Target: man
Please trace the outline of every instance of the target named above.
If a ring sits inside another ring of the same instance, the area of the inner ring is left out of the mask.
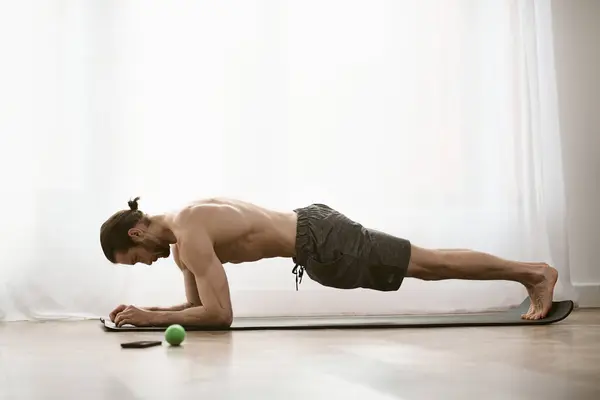
[[[427,280],[459,279],[474,280],[506,280],[519,282],[525,286],[531,299],[530,309],[521,317],[527,319],[540,319],[546,316],[552,305],[554,287],[558,278],[558,271],[544,263],[526,263],[507,260],[485,253],[460,249],[449,250],[420,248],[403,239],[365,227],[326,205],[314,204],[288,212],[278,212],[242,201],[227,199],[209,199],[198,201],[175,213],[150,216],[138,210],[138,198],[128,202],[130,209],[117,212],[102,225],[100,235],[101,246],[106,257],[113,263],[132,265],[138,263],[150,265],[159,258],[169,257],[172,248],[174,260],[183,273],[187,303],[167,308],[154,307],[144,308],[120,305],[111,312],[110,319],[118,326],[129,324],[139,326],[175,324],[218,327],[231,326],[233,316],[228,283],[223,264],[249,262],[276,257],[290,258],[295,262],[296,290],[305,270],[310,278],[325,286],[343,289],[363,288],[381,291],[394,291],[399,289],[405,277]]]

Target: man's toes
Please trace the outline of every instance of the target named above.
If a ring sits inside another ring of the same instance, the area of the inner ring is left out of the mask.
[[[527,318],[529,320],[534,320],[538,319],[537,317],[538,313],[534,311],[530,312],[532,313],[528,313]]]

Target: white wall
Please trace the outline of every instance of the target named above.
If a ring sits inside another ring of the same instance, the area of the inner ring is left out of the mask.
[[[570,246],[570,260],[573,282],[580,293],[580,306],[600,306],[600,181],[596,176],[600,171],[600,43],[600,0],[552,0],[555,49],[562,139],[567,196],[568,231]]]

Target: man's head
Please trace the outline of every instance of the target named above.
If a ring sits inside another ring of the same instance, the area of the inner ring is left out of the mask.
[[[170,243],[165,237],[164,233],[166,229],[160,222],[138,210],[138,203],[139,197],[128,202],[129,210],[118,211],[102,224],[100,232],[100,240],[103,251],[107,259],[113,263],[134,265],[138,262],[150,265],[160,257],[168,257],[170,253]]]

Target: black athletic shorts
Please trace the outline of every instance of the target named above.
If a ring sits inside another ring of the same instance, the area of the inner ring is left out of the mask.
[[[337,211],[323,204],[313,204],[307,207],[295,209],[298,217],[296,239],[296,254],[293,260],[296,264],[293,271],[296,275],[296,286],[301,281],[304,270],[311,279],[325,286],[342,289],[362,288],[383,291],[394,291],[399,289],[406,274],[411,256],[411,245],[409,241],[378,231],[366,228]]]

